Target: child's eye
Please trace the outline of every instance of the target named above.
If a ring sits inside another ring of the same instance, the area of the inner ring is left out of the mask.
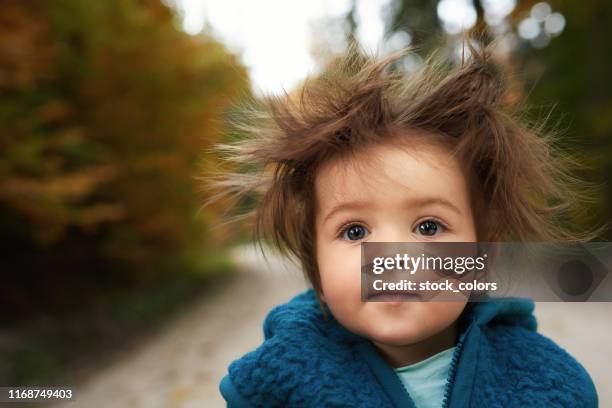
[[[347,240],[354,241],[362,239],[369,234],[368,230],[364,226],[357,224],[353,224],[344,229],[341,233],[342,237]]]
[[[415,233],[426,236],[433,236],[445,230],[445,228],[439,221],[431,220],[426,220],[419,223],[415,229]]]

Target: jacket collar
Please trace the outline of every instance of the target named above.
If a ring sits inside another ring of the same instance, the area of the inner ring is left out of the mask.
[[[482,328],[486,326],[499,324],[504,325],[521,326],[529,330],[536,330],[536,321],[533,315],[534,304],[531,300],[516,298],[502,298],[500,299],[469,303],[460,316],[458,346],[453,357],[445,399],[445,407],[461,407],[470,406],[471,390],[478,374],[476,368]],[[274,332],[295,329],[292,325],[308,324],[338,342],[354,346],[368,364],[382,389],[396,406],[413,408],[414,404],[393,369],[378,352],[372,342],[347,330],[335,319],[326,305],[324,306],[326,317],[323,314],[313,290],[309,289],[297,296],[281,308],[272,311],[264,324],[264,333],[268,339]]]
[[[304,324],[308,324],[323,331],[342,342],[356,343],[368,340],[349,331],[340,324],[333,316],[330,309],[324,304],[325,316],[323,313],[313,289],[308,289],[293,298],[289,303],[278,306],[270,312],[264,323],[264,333],[267,339],[276,331],[292,330]],[[533,331],[538,327],[533,312],[535,303],[530,299],[507,297],[505,298],[481,298],[481,302],[469,302],[459,318],[459,331],[460,335],[468,330],[472,326],[480,327],[499,324],[516,326],[520,326]]]
[[[534,304],[532,300],[513,298],[505,298],[494,301],[490,299],[486,302],[468,303],[459,320],[459,336],[452,362],[445,394],[444,407],[463,407],[470,406],[471,390],[478,374],[476,370],[478,353],[481,343],[481,327],[491,324],[504,324],[519,325],[531,330],[536,330],[536,321],[533,315]],[[392,367],[382,358],[371,342],[364,340],[357,345],[360,353],[368,363],[383,389],[396,406],[415,408],[414,404]]]

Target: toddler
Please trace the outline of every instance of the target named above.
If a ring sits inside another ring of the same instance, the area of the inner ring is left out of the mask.
[[[217,146],[236,170],[223,173],[216,183],[224,189],[210,201],[226,197],[236,199],[255,193],[259,203],[252,213],[257,241],[269,240],[286,255],[297,257],[312,288],[270,311],[263,325],[265,340],[257,349],[232,362],[219,388],[229,407],[597,407],[595,386],[582,366],[552,341],[537,333],[532,301],[519,299],[501,302],[367,302],[361,300],[361,242],[581,241],[589,237],[568,230],[561,221],[570,217],[576,194],[570,173],[554,151],[551,136],[521,123],[509,105],[500,70],[492,63],[489,50],[471,49],[470,57],[454,70],[431,57],[417,73],[391,69],[404,52],[380,60],[366,55],[354,46],[347,53],[292,95],[266,98],[264,109],[250,111],[239,128],[249,136],[233,144]]]

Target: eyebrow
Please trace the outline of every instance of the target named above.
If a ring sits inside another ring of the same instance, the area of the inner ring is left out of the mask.
[[[449,200],[439,197],[424,197],[420,198],[413,198],[406,200],[405,204],[412,207],[423,207],[431,205],[438,205],[446,207],[459,215],[463,215],[461,210]],[[341,203],[333,207],[328,213],[324,219],[324,223],[326,222],[336,214],[342,211],[352,210],[356,210],[370,207],[369,203],[365,201],[350,201]]]
[[[342,211],[355,210],[369,207],[369,203],[362,201],[355,201],[353,202],[347,202],[341,203],[335,206],[329,211],[327,215],[324,219],[324,223],[326,222],[336,214]]]

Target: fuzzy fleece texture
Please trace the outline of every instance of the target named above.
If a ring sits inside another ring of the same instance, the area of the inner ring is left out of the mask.
[[[371,342],[348,331],[335,320],[326,306],[328,318],[324,317],[313,290],[309,289],[270,311],[264,323],[264,342],[256,349],[230,364],[227,375],[221,381],[220,390],[230,408],[245,407],[415,407],[396,374],[377,352]],[[597,394],[591,378],[581,365],[566,352],[550,340],[536,332],[536,321],[533,315],[534,302],[523,299],[507,299],[503,301],[469,303],[459,319],[460,334],[447,383],[443,408],[479,407],[502,408],[511,407],[598,407]]]

